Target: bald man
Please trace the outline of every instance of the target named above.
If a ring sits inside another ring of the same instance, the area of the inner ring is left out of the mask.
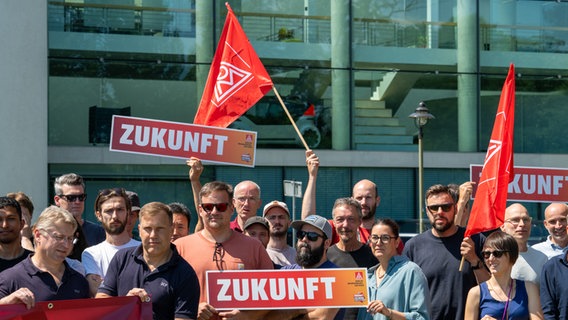
[[[518,203],[514,203],[505,209],[504,223],[501,227],[501,230],[514,237],[519,247],[519,256],[513,267],[511,274],[511,278],[526,281],[530,281],[538,285],[540,281],[540,276],[543,266],[548,260],[547,256],[541,252],[536,250],[528,245],[528,240],[531,230],[532,219],[524,206]]]
[[[551,203],[545,210],[545,219],[543,223],[545,228],[548,230],[549,234],[546,241],[534,245],[533,248],[544,253],[549,259],[562,253],[564,249],[568,247],[567,216],[568,218],[568,206],[564,203]]]

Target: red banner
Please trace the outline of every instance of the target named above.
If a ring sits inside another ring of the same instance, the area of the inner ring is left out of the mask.
[[[256,132],[221,128],[200,126],[181,123],[122,116],[113,115],[110,147],[111,151],[145,154],[187,159],[194,156],[206,161],[224,164],[232,164],[250,167],[254,167],[255,161],[256,139]]]
[[[37,302],[34,307],[28,310],[24,304],[0,305],[0,319],[11,320],[91,320],[110,319],[133,320],[153,320],[152,303],[142,303],[138,297],[114,297],[116,298],[66,300],[42,302]]]
[[[207,271],[206,276],[208,302],[217,309],[280,309],[315,308],[366,307],[368,303],[367,274],[365,268],[343,268],[339,269],[257,270]]]
[[[194,120],[194,124],[222,127],[226,127],[243,114],[272,88],[272,81],[245,34],[230,6],[226,3],[228,11],[225,23],[211,67],[198,110]]]
[[[477,186],[477,197],[473,204],[465,233],[465,237],[482,232],[494,229],[502,225],[504,221],[504,215],[507,199],[507,186],[513,177],[513,145],[515,110],[515,80],[514,65],[511,63],[507,77],[503,86],[498,108],[482,171],[481,177]]]
[[[508,185],[508,201],[533,202],[568,202],[568,169],[535,167],[519,167],[515,166],[513,179]],[[481,165],[470,165],[470,177],[471,181],[478,182],[480,178],[482,167]],[[474,198],[477,191],[476,185],[474,185],[472,196]]]

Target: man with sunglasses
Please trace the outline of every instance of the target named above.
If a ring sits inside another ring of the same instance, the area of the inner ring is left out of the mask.
[[[96,217],[102,224],[106,234],[106,238],[103,242],[85,249],[82,255],[82,260],[90,286],[92,296],[94,297],[106,274],[110,262],[116,253],[121,249],[139,246],[140,242],[131,238],[127,228],[131,207],[130,200],[124,189],[118,188],[114,189],[105,189],[100,191],[95,201],[94,205]]]
[[[230,224],[230,228],[234,230],[242,233],[244,229],[244,225],[248,218],[258,215],[257,212],[262,205],[260,186],[253,181],[245,180],[237,184],[234,188],[234,196],[232,202],[234,209],[236,212],[236,217]],[[195,203],[199,203],[199,197],[201,186],[200,177],[204,170],[204,167],[199,158],[192,157],[185,162],[190,167],[189,176]],[[203,229],[203,222],[198,215],[198,220],[194,231],[197,232]],[[198,206],[195,210],[199,211]]]
[[[328,268],[337,268],[339,267],[327,259],[327,251],[331,244],[332,228],[327,219],[318,215],[311,215],[304,219],[293,221],[291,225],[296,231],[297,239],[296,249],[297,253],[296,259],[297,263],[283,267],[282,270],[287,269],[305,269]],[[278,318],[283,320],[288,319],[293,319],[300,314],[308,314],[303,318],[312,319],[343,319],[345,314],[345,309],[331,308],[318,308],[314,309],[294,309],[290,310],[274,311],[266,316],[270,319]]]
[[[74,216],[78,223],[81,230],[79,233],[83,233],[86,241],[86,247],[95,245],[105,240],[105,231],[99,224],[83,219],[83,215],[85,207],[85,202],[87,195],[85,192],[85,184],[83,179],[80,175],[73,173],[68,173],[56,178],[54,184],[54,189],[55,193],[54,200],[55,205],[67,210]],[[81,252],[75,252],[80,258]],[[77,249],[78,245],[74,247]]]
[[[203,229],[188,236],[177,239],[174,243],[181,256],[193,267],[198,277],[201,288],[198,318],[203,319],[235,318],[244,319],[255,319],[262,311],[245,311],[235,310],[220,312],[207,303],[206,270],[240,270],[273,269],[273,264],[264,247],[259,241],[234,230],[230,226],[230,220],[234,207],[232,186],[226,183],[218,181],[214,181],[205,184],[200,190],[199,199],[199,215],[203,223]]]
[[[506,208],[504,218],[504,223],[501,227],[501,230],[514,237],[517,242],[519,249],[519,256],[515,263],[511,272],[511,277],[514,279],[533,282],[538,286],[540,283],[540,276],[543,266],[548,260],[547,256],[543,253],[533,248],[528,244],[528,240],[531,230],[532,219],[524,206],[518,203],[515,203]]]
[[[473,235],[468,238],[464,238],[465,228],[456,225],[456,206],[450,187],[440,184],[431,186],[425,194],[427,212],[432,228],[410,239],[406,244],[403,254],[420,266],[428,281],[432,307],[431,319],[463,319],[467,295],[470,289],[480,283],[489,279],[490,275],[481,258],[481,252],[485,238],[482,234]],[[463,255],[465,262],[460,272],[460,263]]]

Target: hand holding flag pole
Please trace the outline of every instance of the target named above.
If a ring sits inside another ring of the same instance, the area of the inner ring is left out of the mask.
[[[515,109],[515,67],[511,63],[502,91],[493,129],[480,179],[464,237],[498,228],[504,223],[504,214],[506,206],[509,182],[513,179],[513,148]],[[463,255],[459,268],[461,272],[465,257]]]

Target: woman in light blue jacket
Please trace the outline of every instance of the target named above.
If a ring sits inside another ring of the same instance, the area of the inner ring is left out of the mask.
[[[378,265],[368,269],[368,278],[369,304],[367,308],[359,311],[357,320],[402,319],[422,319],[429,320],[431,307],[427,280],[419,266],[412,262],[405,256],[397,255],[397,247],[399,240],[399,228],[395,221],[387,218],[376,222],[371,230],[370,243],[373,252],[379,261]]]

